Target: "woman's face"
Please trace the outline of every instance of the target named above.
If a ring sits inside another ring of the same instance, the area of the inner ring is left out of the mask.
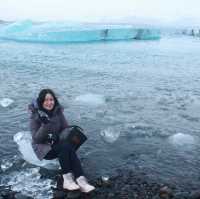
[[[50,93],[47,93],[45,97],[45,99],[43,103],[43,108],[49,111],[50,111],[54,108],[55,102],[55,101],[53,97]]]

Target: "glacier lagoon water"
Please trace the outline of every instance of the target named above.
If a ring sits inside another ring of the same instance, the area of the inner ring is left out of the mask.
[[[84,128],[89,139],[79,152],[86,172],[89,176],[112,175],[117,168],[127,169],[128,168],[144,172],[157,181],[168,182],[184,189],[191,189],[199,188],[199,166],[200,160],[199,155],[200,151],[199,140],[200,118],[200,93],[199,89],[200,81],[200,61],[199,57],[200,49],[199,39],[185,36],[164,36],[160,40],[146,41],[140,41],[132,40],[128,41],[66,44],[38,43],[26,43],[10,41],[1,39],[0,44],[0,100],[9,99],[13,102],[6,106],[0,105],[0,137],[1,171],[0,184],[11,184],[14,190],[19,190],[26,186],[25,192],[40,199],[43,192],[50,191],[51,182],[47,179],[41,179],[37,171],[38,167],[27,163],[20,164],[22,158],[12,136],[19,132],[28,132],[28,116],[27,105],[37,94],[41,88],[49,87],[55,90],[61,102],[65,108],[65,114],[71,124],[77,124]],[[44,189],[35,193],[35,186],[41,184]],[[29,185],[22,183],[29,178]],[[43,186],[46,182],[47,187]]]

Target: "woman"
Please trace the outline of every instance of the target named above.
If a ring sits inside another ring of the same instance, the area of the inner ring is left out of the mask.
[[[38,98],[28,107],[31,111],[30,123],[30,127],[32,135],[32,145],[35,152],[37,156],[40,160],[45,159],[49,160],[53,159],[58,158],[61,168],[63,176],[63,188],[70,190],[77,190],[79,189],[83,192],[89,192],[95,189],[95,187],[89,184],[84,176],[83,170],[80,161],[77,156],[74,148],[71,144],[64,142],[64,143],[59,141],[59,135],[64,129],[68,127],[68,124],[63,113],[63,109],[60,105],[53,91],[49,89],[44,89],[39,92]]]

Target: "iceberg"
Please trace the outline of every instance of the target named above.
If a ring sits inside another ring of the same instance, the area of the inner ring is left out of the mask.
[[[160,39],[160,32],[158,30],[142,29],[138,29],[137,33],[135,37],[135,39],[140,40],[155,40]]]
[[[14,101],[12,99],[8,98],[4,98],[0,100],[0,105],[5,108],[6,107],[10,106]]]
[[[16,197],[17,198],[28,198],[41,199],[46,199],[53,198],[53,195],[51,187],[55,187],[55,183],[53,180],[49,179],[41,178],[41,174],[39,172],[40,168],[36,167],[37,168],[29,168],[22,170],[15,171],[11,173],[7,176],[3,176],[4,180],[7,181],[7,185],[11,186],[11,189],[16,192],[20,192],[25,195],[30,196],[30,197]]]
[[[187,145],[194,145],[196,140],[195,139],[194,137],[188,134],[181,133],[177,133],[169,137],[169,141],[173,144],[179,146],[183,146],[185,147]]]
[[[104,104],[105,102],[104,96],[97,94],[87,93],[89,94],[84,94],[76,97],[75,100],[76,102],[80,104],[84,104],[94,106],[96,106]]]
[[[15,142],[18,146],[19,150],[23,157],[23,159],[31,164],[42,167],[49,169],[55,169],[55,170],[59,168],[59,166],[58,161],[54,160],[44,160],[40,161],[35,154],[32,147],[32,142],[31,133],[28,131],[22,131],[24,132],[19,132],[15,134],[13,138]]]
[[[113,143],[118,140],[119,137],[121,132],[120,131],[119,129],[115,129],[111,127],[108,127],[108,128],[101,131],[100,134],[104,141],[111,144],[112,143]]]
[[[5,29],[5,33],[10,34],[24,31],[28,30],[31,26],[32,28],[32,21],[28,20],[27,20],[20,22],[21,23],[17,22],[13,23],[8,25]]]
[[[16,22],[5,26],[0,30],[0,39],[12,40],[20,42],[28,42],[51,43],[56,43],[79,42],[102,41],[107,41],[128,40],[132,39],[147,40],[152,40],[160,39],[160,31],[158,30],[149,28],[149,29],[134,28],[133,26],[129,25],[112,25],[90,24],[92,25],[84,24],[70,24],[62,22],[58,23],[49,22],[39,23],[34,23],[29,20],[20,22]]]

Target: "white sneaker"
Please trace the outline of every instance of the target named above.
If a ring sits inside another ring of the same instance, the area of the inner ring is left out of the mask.
[[[96,188],[94,186],[90,185],[87,181],[87,180],[84,176],[80,176],[80,177],[76,179],[76,181],[79,186],[81,191],[87,193],[94,190]]]
[[[72,190],[76,190],[80,189],[80,188],[76,183],[73,178],[73,177],[72,173],[68,173],[63,175],[63,181],[64,179],[63,184],[63,189]]]

